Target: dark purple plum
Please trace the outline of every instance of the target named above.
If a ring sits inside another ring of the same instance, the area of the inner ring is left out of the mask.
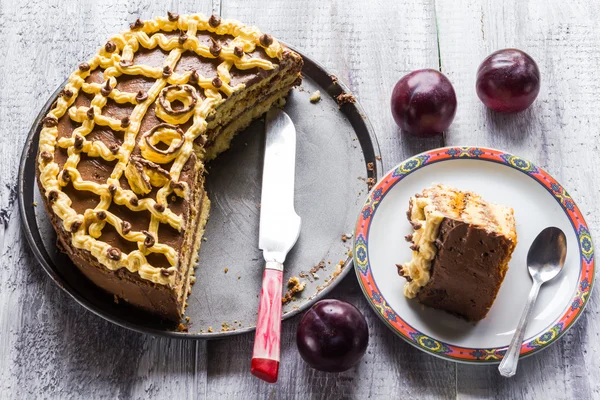
[[[312,367],[318,370],[329,372],[341,372],[347,370],[358,363],[365,353],[368,343],[368,327],[364,316],[357,308],[350,304],[339,300],[327,299],[316,303],[305,313],[298,326],[297,333],[297,347],[302,358]]]
[[[441,133],[449,127],[454,118],[457,105],[456,95],[453,87],[449,80],[438,71],[431,69],[424,69],[411,72],[400,79],[395,86],[392,93],[391,102],[392,113],[395,121],[402,130],[421,136],[429,136]]]
[[[514,113],[522,111],[529,107],[535,101],[540,89],[540,73],[536,62],[526,53],[517,49],[505,49],[494,52],[482,62],[477,71],[476,90],[478,96],[487,107],[495,111],[507,113]]]

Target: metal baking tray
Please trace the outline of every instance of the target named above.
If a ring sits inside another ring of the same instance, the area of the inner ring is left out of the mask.
[[[177,330],[177,325],[159,319],[123,302],[116,304],[113,297],[91,283],[56,246],[56,234],[49,221],[35,178],[40,121],[45,116],[63,85],[60,86],[44,106],[34,122],[24,148],[19,169],[18,199],[24,233],[37,259],[51,279],[83,307],[105,319],[126,328],[155,335],[195,339],[219,338],[254,330],[264,263],[261,252],[257,249],[262,162],[264,145],[264,120],[258,120],[234,139],[231,148],[208,165],[207,190],[212,203],[210,216],[200,254],[200,261],[196,273],[197,280],[188,299],[187,318],[182,321],[188,331]],[[305,289],[282,308],[284,320],[305,310],[332,290],[351,269],[351,238],[343,242],[342,235],[351,233],[358,213],[368,190],[367,179],[379,180],[382,171],[380,151],[372,126],[358,102],[338,104],[337,96],[350,92],[346,86],[319,64],[303,54],[303,85],[292,91],[284,108],[293,120],[297,130],[297,157],[295,207],[302,220],[302,230],[298,241],[285,262],[285,281],[294,276],[307,283]],[[315,90],[321,91],[322,100],[314,105],[308,99]]]

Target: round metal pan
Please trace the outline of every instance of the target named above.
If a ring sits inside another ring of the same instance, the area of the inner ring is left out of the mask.
[[[24,233],[41,266],[58,285],[82,306],[105,319],[126,328],[155,335],[195,339],[211,339],[252,331],[255,325],[264,261],[257,247],[262,163],[264,147],[264,120],[256,121],[234,139],[231,148],[208,165],[207,190],[212,203],[211,212],[200,254],[200,261],[196,273],[197,280],[188,299],[187,318],[182,321],[188,331],[183,331],[175,324],[163,321],[123,302],[116,304],[112,297],[86,279],[66,256],[56,247],[56,235],[49,221],[35,178],[40,121],[48,111],[62,86],[50,98],[34,122],[23,151],[19,170],[18,199]],[[284,320],[306,309],[329,292],[350,271],[352,238],[342,241],[342,235],[352,233],[356,216],[368,191],[367,179],[379,180],[382,171],[379,147],[373,129],[360,105],[350,102],[339,104],[337,99],[340,94],[350,93],[347,87],[315,61],[304,55],[303,85],[291,92],[285,109],[294,122],[297,132],[297,154],[295,207],[302,220],[300,238],[286,260],[285,280],[295,276],[307,284],[305,289],[282,307]],[[316,90],[320,90],[322,99],[315,105],[308,98]]]

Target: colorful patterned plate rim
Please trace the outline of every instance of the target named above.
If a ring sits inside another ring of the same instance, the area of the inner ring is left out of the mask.
[[[594,275],[594,253],[591,235],[581,212],[570,196],[557,181],[546,172],[523,158],[495,149],[479,147],[446,147],[422,153],[406,160],[387,173],[371,190],[359,215],[354,236],[353,255],[355,269],[360,286],[367,299],[377,315],[397,334],[412,345],[426,352],[441,358],[458,362],[481,364],[497,363],[501,360],[508,346],[493,348],[477,348],[465,347],[449,344],[420,332],[400,317],[388,304],[374,279],[369,257],[369,232],[379,204],[396,184],[414,172],[428,165],[451,160],[481,160],[504,165],[527,175],[545,188],[558,203],[566,215],[573,229],[579,245],[580,266],[576,290],[570,304],[558,320],[523,343],[520,353],[522,357],[531,355],[547,347],[561,337],[577,320],[582,313],[592,290]]]

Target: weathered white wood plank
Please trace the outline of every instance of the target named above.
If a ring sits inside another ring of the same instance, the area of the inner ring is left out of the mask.
[[[593,232],[599,227],[600,220],[596,198],[600,186],[596,177],[600,172],[596,154],[600,143],[600,134],[597,128],[600,122],[597,106],[598,80],[600,55],[597,7],[591,3],[538,0],[525,3],[518,1],[493,2],[474,0],[436,2],[442,70],[454,84],[458,98],[458,112],[454,123],[445,138],[448,145],[478,145],[495,147],[518,154],[533,161],[556,177],[568,190],[581,208]],[[598,374],[600,363],[594,355],[600,348],[598,338],[600,329],[598,295],[596,290],[581,320],[557,343],[542,353],[524,360],[519,365],[518,375],[510,380],[500,378],[495,367],[475,367],[459,365],[457,378],[459,398],[592,398],[600,395],[600,383],[592,377]],[[505,47],[515,47],[526,51],[537,61],[542,77],[542,87],[539,97],[531,108],[518,115],[500,115],[487,111],[475,94],[476,71],[480,62],[491,52]]]
[[[333,294],[358,306],[368,318],[371,334],[369,351],[359,366],[338,376],[317,372],[306,366],[295,350],[295,329],[298,318],[283,324],[283,359],[280,382],[273,387],[253,379],[248,372],[253,335],[207,343],[158,339],[120,329],[81,309],[48,279],[33,259],[21,234],[15,202],[16,171],[22,144],[39,107],[75,66],[93,53],[111,33],[121,30],[138,17],[147,18],[166,11],[209,12],[209,1],[101,1],[73,3],[65,0],[0,3],[0,40],[4,44],[0,70],[0,193],[0,398],[294,398],[483,398],[592,398],[600,396],[600,383],[593,379],[600,370],[600,363],[595,355],[600,337],[598,294],[594,294],[587,311],[577,325],[557,344],[546,351],[522,362],[519,375],[511,381],[500,380],[494,368],[458,366],[425,355],[397,338],[373,315],[351,275]],[[594,200],[600,186],[595,178],[600,171],[595,159],[600,137],[594,127],[600,125],[594,97],[598,93],[599,37],[597,8],[584,2],[532,1],[525,5],[515,2],[460,1],[437,1],[436,7],[439,21],[442,70],[453,82],[460,102],[456,119],[446,136],[447,144],[476,144],[503,148],[534,160],[564,183],[582,208],[593,230],[599,225],[598,207]],[[377,131],[387,169],[408,156],[443,143],[441,138],[421,140],[399,135],[389,112],[389,95],[398,78],[413,69],[439,67],[433,2],[427,0],[348,2],[304,2],[223,0],[223,15],[252,23],[294,45],[332,69],[356,93]],[[475,70],[489,52],[509,45],[527,50],[539,63],[544,87],[533,109],[517,116],[499,116],[485,111],[474,93]]]
[[[390,168],[408,156],[442,144],[442,138],[419,140],[401,135],[391,116],[389,102],[393,86],[400,77],[414,69],[439,67],[433,5],[428,1],[388,2],[384,1],[351,2],[335,1],[330,2],[316,1],[298,2],[253,0],[249,1],[223,0],[223,16],[236,18],[255,25],[294,46],[322,63],[348,85],[365,109],[378,135],[385,168]],[[455,396],[455,369],[453,365],[426,355],[394,336],[370,309],[358,287],[354,276],[348,276],[333,295],[355,304],[368,318],[371,336],[368,353],[358,367],[339,375],[322,373],[309,368],[298,355],[295,343],[295,331],[299,318],[283,323],[282,358],[279,382],[274,387],[261,382],[248,374],[253,337],[249,335],[208,344],[208,392],[223,398],[236,398],[247,395],[258,398],[302,398],[309,397],[329,399],[350,398],[450,398]]]
[[[193,399],[204,395],[206,388],[206,343],[200,342],[157,339],[119,328],[87,312],[64,294],[45,274],[33,258],[21,233],[15,201],[16,174],[22,145],[35,116],[48,97],[77,64],[93,54],[109,35],[126,28],[127,24],[139,16],[147,18],[167,11],[164,3],[104,1],[74,3],[67,1],[0,2],[0,39],[4,43],[0,71],[0,143],[2,149],[0,203],[0,363],[0,398],[165,398],[170,396]],[[189,2],[174,2],[171,9],[206,11],[210,3],[204,2],[202,8]]]

